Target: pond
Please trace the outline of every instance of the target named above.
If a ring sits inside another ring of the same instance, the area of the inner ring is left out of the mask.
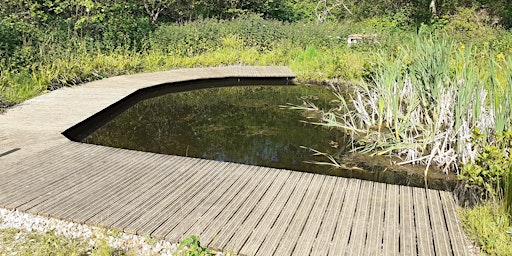
[[[358,168],[338,168],[328,165],[322,165],[311,163],[329,161],[323,156],[315,156],[313,149],[334,155],[340,158],[350,151],[348,137],[340,131],[307,123],[315,120],[315,113],[289,109],[289,105],[299,105],[306,101],[312,102],[320,108],[331,108],[336,106],[336,98],[327,87],[321,86],[298,85],[296,86],[259,86],[218,88],[166,94],[139,102],[82,140],[87,143],[157,153],[192,157],[318,173],[347,177],[353,177],[390,183],[418,186],[424,186],[423,171],[411,174],[410,169],[394,172],[387,166],[380,169],[365,164],[365,170]],[[446,187],[442,181],[439,189]],[[353,158],[346,158],[349,163]]]

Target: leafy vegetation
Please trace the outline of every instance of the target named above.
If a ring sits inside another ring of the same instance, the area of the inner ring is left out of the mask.
[[[23,230],[10,228],[12,229],[0,229],[0,254],[5,255],[32,255],[36,256],[61,255],[83,255],[100,256],[123,255],[134,255],[124,251],[115,249],[107,245],[106,240],[98,241],[98,246],[94,247],[90,245],[85,241],[81,239],[74,239],[58,236],[54,232],[40,233],[28,232]]]
[[[512,173],[510,165],[510,141],[512,98],[512,3],[508,0],[454,0],[344,1],[280,0],[268,1],[114,0],[53,1],[45,0],[8,0],[0,2],[0,108],[10,106],[51,90],[117,75],[177,68],[239,64],[248,65],[286,65],[291,67],[301,81],[342,81],[344,86],[338,86],[339,109],[321,109],[316,106],[309,106],[324,116],[322,124],[350,131],[355,149],[380,154],[393,154],[401,156],[405,162],[439,166],[444,171],[458,173],[478,198],[494,198],[510,213],[512,202]],[[371,35],[374,40],[348,47],[345,40],[349,34]],[[502,211],[476,209],[474,214],[507,217]],[[499,246],[486,246],[486,239],[480,239],[484,249],[493,254],[506,254],[511,251],[498,252]],[[485,236],[487,232],[467,225],[468,229]],[[496,209],[495,205],[483,205],[489,209]],[[477,223],[476,218],[468,218],[468,222]]]
[[[489,201],[477,206],[473,208],[465,208],[460,210],[459,214],[464,228],[470,238],[480,247],[482,251],[489,255],[512,255],[512,239],[510,218],[508,218],[505,209],[498,203]]]
[[[178,246],[178,251],[175,255],[201,256],[211,256],[215,255],[215,252],[201,246],[200,244],[199,237],[195,236],[189,236],[191,237],[186,237]]]

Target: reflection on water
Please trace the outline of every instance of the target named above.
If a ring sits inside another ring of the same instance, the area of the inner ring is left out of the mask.
[[[314,157],[311,151],[300,147],[305,146],[318,149],[324,149],[329,141],[342,142],[345,137],[341,132],[300,122],[307,119],[307,113],[280,107],[289,104],[301,104],[306,99],[320,106],[329,107],[335,99],[330,91],[323,87],[313,86],[295,86],[293,87],[244,87],[208,89],[181,93],[169,94],[141,102],[131,108],[88,137],[84,141],[89,143],[159,153],[186,156],[264,166],[312,172],[325,172],[329,167],[305,163],[305,161],[324,161],[325,159]],[[336,152],[330,149],[334,153],[339,154],[344,152]]]
[[[207,89],[165,95],[140,102],[83,140],[88,143],[143,151],[192,157],[311,172],[421,187],[426,185],[423,175],[424,167],[405,166],[401,167],[390,165],[390,158],[377,157],[373,158],[356,154],[345,157],[343,162],[348,168],[334,168],[330,166],[305,163],[309,161],[324,161],[328,159],[313,155],[312,151],[300,146],[305,146],[340,157],[347,153],[348,138],[338,130],[332,130],[302,122],[314,114],[280,107],[287,104],[300,105],[306,100],[314,103],[323,109],[335,107],[335,96],[325,87],[300,85],[291,87],[238,87]],[[452,189],[456,178],[436,174],[429,175],[429,188]]]

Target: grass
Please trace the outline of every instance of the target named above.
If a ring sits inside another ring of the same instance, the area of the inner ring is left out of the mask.
[[[24,231],[25,230],[9,228],[10,229],[0,229],[0,255],[32,255],[36,256],[59,255],[90,255],[94,256],[127,255],[136,255],[131,253],[108,246],[105,240],[97,241],[95,247],[82,239],[74,239],[58,236],[53,232],[40,233]]]
[[[10,228],[0,229],[0,255],[43,256],[77,256],[81,255],[100,256],[133,256],[138,255],[135,251],[116,248],[109,245],[106,238],[96,238],[93,240],[86,240],[79,238],[71,238],[59,235],[52,231],[44,233],[36,232],[30,232],[22,229]],[[180,256],[212,256],[218,253],[201,246],[198,237],[192,236],[184,239],[173,255]],[[156,240],[148,237],[145,241],[149,244],[156,244]],[[159,255],[156,253],[150,255]]]
[[[214,66],[238,64],[247,65],[290,65],[300,80],[321,81],[331,78],[343,77],[348,80],[359,78],[366,59],[363,49],[347,49],[344,38],[350,33],[350,23],[326,23],[319,26],[314,23],[286,23],[264,20],[258,17],[249,17],[230,21],[204,20],[179,24],[162,25],[135,49],[130,45],[112,47],[86,38],[72,37],[62,41],[56,40],[62,36],[59,31],[41,35],[41,42],[26,46],[11,55],[13,56],[0,62],[0,105],[12,105],[61,87],[69,86],[117,75],[191,67]]]
[[[489,255],[512,255],[512,229],[510,218],[507,218],[507,212],[501,203],[489,201],[481,205],[470,208],[463,208],[459,210],[459,215],[461,219],[463,227],[467,234],[476,244],[484,252]]]

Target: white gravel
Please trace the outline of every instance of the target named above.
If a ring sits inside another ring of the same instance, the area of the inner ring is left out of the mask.
[[[92,247],[99,246],[99,242],[103,240],[107,241],[109,246],[116,249],[120,249],[133,252],[138,255],[173,255],[177,250],[177,244],[173,244],[167,241],[150,239],[146,237],[137,235],[123,233],[102,228],[60,220],[53,218],[43,217],[25,213],[15,210],[9,210],[0,208],[0,229],[14,228],[31,232],[44,233],[52,231],[58,236],[62,236],[75,239],[83,239]]]

